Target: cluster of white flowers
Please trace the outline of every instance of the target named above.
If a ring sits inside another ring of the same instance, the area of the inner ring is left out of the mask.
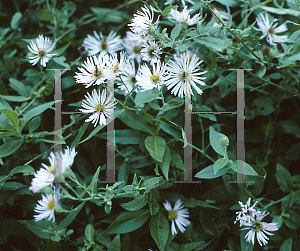
[[[75,156],[76,156],[77,152],[75,152],[75,149],[70,149],[68,146],[63,153],[62,151],[56,152],[51,152],[49,157],[48,158],[50,165],[45,165],[47,164],[42,163],[42,168],[33,175],[36,176],[32,179],[31,186],[28,188],[34,193],[40,192],[43,188],[53,184],[54,181],[64,173],[66,169],[70,168],[73,164]]]
[[[60,205],[60,201],[62,194],[58,186],[54,186],[54,182],[58,181],[57,179],[63,175],[65,171],[73,165],[74,159],[77,153],[74,149],[70,149],[68,146],[63,153],[62,151],[56,152],[51,152],[48,158],[51,165],[42,164],[42,168],[33,175],[36,176],[32,179],[31,186],[28,188],[34,193],[41,192],[42,189],[50,185],[53,189],[54,193],[52,194],[42,194],[42,200],[39,200],[34,210],[38,215],[34,215],[35,221],[38,221],[48,217],[49,222],[52,219],[55,223],[55,217],[54,212]]]
[[[274,234],[267,232],[270,231],[277,231],[278,229],[277,224],[276,222],[270,223],[262,222],[262,219],[269,214],[269,213],[265,211],[262,213],[258,210],[254,209],[254,208],[258,202],[256,201],[252,207],[250,207],[251,198],[250,197],[245,205],[241,202],[239,200],[239,204],[241,207],[241,211],[235,213],[237,213],[238,214],[235,221],[234,220],[234,224],[238,221],[240,221],[240,227],[243,226],[247,226],[244,228],[240,230],[250,229],[248,233],[247,233],[245,237],[247,242],[252,242],[254,245],[255,239],[255,234],[256,234],[258,242],[259,242],[260,246],[265,245],[267,244],[269,239],[265,234],[272,235]]]

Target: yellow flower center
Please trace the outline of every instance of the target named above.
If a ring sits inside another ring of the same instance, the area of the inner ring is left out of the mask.
[[[40,50],[39,51],[39,57],[42,58],[46,55],[46,51],[42,49]]]
[[[275,31],[276,30],[272,27],[271,26],[268,30],[269,35],[270,34],[273,34]]]
[[[49,169],[50,167],[49,171],[50,173],[55,174],[55,168],[49,165]]]
[[[135,54],[140,54],[140,52],[142,48],[143,47],[137,46],[135,46],[133,50]]]
[[[177,219],[177,211],[175,210],[170,210],[169,213],[168,217],[170,220],[174,220]]]
[[[94,77],[98,79],[102,77],[102,75],[103,75],[101,70],[97,68],[97,65],[96,68],[94,72],[93,73]]]
[[[160,77],[158,75],[152,74],[152,76],[150,78],[152,82],[156,84],[160,81]]]
[[[101,44],[101,49],[103,50],[107,50],[108,45],[106,44],[108,43],[104,42]]]
[[[114,73],[115,73],[119,72],[120,68],[119,70],[119,64],[115,64],[117,65],[114,65]]]
[[[132,78],[131,76],[131,82],[135,84],[137,81],[134,75]]]
[[[252,230],[253,228],[255,232],[261,231],[263,229],[263,225],[259,222],[257,222],[253,225],[252,226]]]
[[[104,106],[100,104],[95,107],[95,108],[98,113],[101,113],[105,111],[105,106]]]
[[[179,74],[179,79],[180,77],[181,81],[185,82],[189,77],[190,74],[188,73],[190,72],[184,71],[183,72]]]
[[[55,208],[56,204],[54,200],[50,200],[47,206],[48,211],[49,210],[53,210]]]

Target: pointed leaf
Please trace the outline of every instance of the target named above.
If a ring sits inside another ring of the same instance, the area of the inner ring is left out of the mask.
[[[160,250],[165,250],[166,245],[168,238],[170,230],[169,224],[167,219],[162,212],[161,210],[157,215],[153,216],[152,217],[149,224],[150,232],[152,237]]]
[[[159,162],[162,162],[163,160],[164,155],[166,147],[166,141],[161,137],[157,135],[151,135],[153,136],[148,136],[145,140],[145,146],[148,151],[153,158]]]

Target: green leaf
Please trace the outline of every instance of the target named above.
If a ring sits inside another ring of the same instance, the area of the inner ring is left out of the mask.
[[[31,88],[25,85],[21,82],[13,78],[10,78],[9,81],[10,82],[9,86],[21,95],[24,96],[28,96],[30,94]]]
[[[221,158],[216,161],[213,166],[214,174],[215,174],[221,169],[227,165],[228,161],[229,161],[227,157],[223,157],[225,158]]]
[[[222,147],[221,144],[221,138],[222,138],[220,134],[216,131],[215,130],[211,125],[209,128],[209,135],[210,143],[214,150],[220,155],[224,156],[224,152]]]
[[[207,208],[202,208],[200,212],[200,222],[203,229],[208,233],[215,236],[219,236],[219,233],[217,228],[212,217],[211,213],[211,209]]]
[[[131,201],[127,203],[120,203],[121,206],[125,209],[129,211],[136,211],[142,208],[147,204],[147,200],[144,194],[143,195],[139,195],[136,197]]]
[[[108,248],[107,251],[121,251],[121,245],[120,238],[120,234],[118,234],[118,236],[117,234],[111,243],[110,243]]]
[[[178,23],[172,30],[171,32],[171,36],[170,36],[173,41],[175,41],[175,40],[179,35],[182,28],[182,23]]]
[[[18,182],[6,182],[3,187],[7,190],[16,190],[22,188],[27,186],[23,184]]]
[[[17,173],[23,173],[24,176],[31,175],[33,175],[35,172],[34,168],[29,165],[25,165],[21,166],[18,166],[14,168],[10,171],[9,175],[12,176]]]
[[[43,74],[43,73],[35,69],[28,69],[24,72],[23,76],[31,76],[29,77],[34,76],[35,77],[40,75]]]
[[[219,210],[221,209],[219,208],[214,206],[200,200],[197,200],[193,198],[185,200],[184,199],[183,205],[187,207],[192,208],[199,207],[197,206],[208,208],[213,208]]]
[[[143,180],[142,184],[141,182],[141,187],[147,188],[145,189],[148,190],[155,188],[157,185],[158,187],[159,180],[160,182],[161,177],[155,177],[151,178]]]
[[[185,44],[181,44],[179,48],[179,50],[181,53],[185,51],[190,47],[190,43],[183,43]]]
[[[87,226],[86,224],[85,233],[85,237],[89,243],[94,244],[94,240],[95,232],[94,226],[92,224],[88,224]]]
[[[172,10],[170,9],[177,8],[177,6],[176,6],[168,6],[162,11],[161,15],[164,17],[168,16],[166,15]]]
[[[115,130],[115,143],[118,144],[128,145],[129,144],[139,144],[140,137],[144,134],[139,131],[134,130],[130,129],[124,129],[122,130]],[[105,139],[107,138],[107,134],[106,132],[101,134],[96,135],[96,137],[101,137],[99,138]]]
[[[35,222],[35,220],[16,220],[20,223],[24,224],[28,230],[35,234],[37,236],[43,239],[50,239],[50,234],[45,231],[46,230],[50,227],[48,223],[47,222],[42,220],[40,221]]]
[[[225,49],[225,44],[224,40],[218,38],[210,37],[194,37],[193,40],[198,43],[202,44],[206,46],[215,48],[215,47],[223,49],[224,47]]]
[[[213,179],[221,176],[226,173],[231,169],[229,168],[227,168],[219,170],[216,174],[214,174],[213,165],[211,165],[207,167],[202,170],[195,175],[196,178],[207,179]]]
[[[204,241],[200,241],[198,242],[193,242],[186,244],[184,244],[180,247],[179,251],[187,251],[196,250],[195,248],[199,246],[200,245],[206,244],[205,243]]]
[[[161,137],[157,135],[154,135],[146,137],[145,142],[145,146],[148,151],[153,158],[159,162],[162,162],[163,160],[164,155],[166,147],[166,141]]]
[[[141,107],[143,107],[145,102],[146,103],[147,103],[160,97],[160,91],[156,88],[154,89],[148,90],[141,92],[139,92],[136,94],[135,101],[136,106]]]
[[[76,136],[72,143],[71,144],[71,148],[76,148],[79,143],[79,142],[81,139],[89,124],[90,123],[85,123],[80,127],[79,132],[77,132]]]
[[[171,160],[171,153],[169,148],[166,144],[166,149],[164,154],[163,161],[158,163],[158,164],[164,175],[166,179],[167,180],[168,180],[168,176],[169,168]]]
[[[53,17],[51,12],[48,9],[46,4],[45,4],[43,9],[39,9],[36,13],[36,17],[41,20],[44,21],[48,21],[46,22],[53,21]]]
[[[258,5],[258,7],[268,12],[275,13],[273,14],[280,15],[290,15],[298,17],[300,16],[300,12],[292,9],[279,8],[264,6]]]
[[[165,250],[170,230],[169,224],[167,219],[164,215],[162,211],[160,211],[157,215],[153,216],[152,217],[149,224],[149,227],[151,235],[160,250]]]
[[[55,101],[51,101],[51,102],[46,103],[35,107],[26,113],[23,117],[21,121],[23,122],[23,124],[30,120],[32,118],[40,114],[49,108],[53,106],[52,105],[56,102]]]
[[[12,123],[16,129],[16,131],[19,131],[19,127],[20,119],[18,118],[16,113],[7,109],[2,109],[4,110],[0,110],[0,112],[5,114],[7,117]]]
[[[10,25],[13,30],[17,29],[18,28],[18,24],[20,20],[22,17],[22,13],[18,12],[16,12],[13,16],[11,20],[11,21]]]
[[[7,142],[6,142],[0,146],[0,158],[2,158],[10,155],[16,151],[20,148],[23,142],[23,139],[13,139],[15,140],[11,140]]]
[[[288,170],[284,168],[281,164],[277,163],[276,170],[276,176],[277,182],[279,186],[282,191],[287,192],[292,191],[293,187],[293,182],[292,177]]]
[[[215,114],[211,113],[198,113],[197,115],[201,117],[207,118],[212,121],[217,121]],[[212,111],[212,109],[207,106],[203,105],[201,105],[200,108],[199,112],[200,111]]]
[[[35,116],[37,117],[32,118],[29,122],[28,126],[29,132],[30,133],[34,132],[39,127],[41,123],[41,119],[40,116]]]
[[[53,61],[62,66],[68,68],[70,68],[70,65],[69,64],[64,62],[66,60],[65,56],[61,56],[59,57],[55,57],[54,56]]]
[[[53,231],[57,231],[65,228],[70,224],[73,222],[77,215],[85,204],[86,203],[85,201],[83,202],[70,212],[64,219],[64,220],[61,221],[59,225],[56,226],[53,230]]]
[[[50,239],[50,240],[47,241],[46,248],[47,251],[61,251],[61,250],[60,246],[58,242],[55,242]]]
[[[80,142],[79,143],[79,144],[83,143],[91,138],[95,135],[102,129],[107,126],[103,124],[104,125],[98,125],[89,135],[89,136]]]
[[[102,166],[99,166],[94,175],[90,184],[86,189],[87,190],[83,191],[79,197],[79,198],[83,198],[83,197],[87,191],[88,191],[93,194],[96,194],[97,192],[97,183],[99,179],[98,178],[101,167]]]
[[[118,116],[118,117],[123,123],[132,128],[138,130],[143,131],[147,133],[152,134],[154,131],[153,127],[149,126],[145,118],[142,114],[137,114],[136,112],[128,110],[125,110],[123,113]]]
[[[281,246],[279,251],[292,251],[293,238],[291,237],[287,239],[286,239]]]
[[[257,176],[259,175],[250,165],[245,162],[241,160],[237,160],[237,162],[236,166],[233,162],[231,165],[231,169],[236,172],[241,174],[248,175]]]
[[[172,156],[171,160],[171,164],[172,166],[176,166],[178,169],[183,170],[184,170],[184,164],[180,155],[181,154],[175,153],[173,153]]]
[[[0,95],[0,97],[6,100],[13,102],[24,102],[30,100],[30,97],[18,96],[4,95]]]
[[[112,234],[119,234],[128,233],[133,231],[141,227],[148,219],[150,215],[150,214],[149,210],[144,209],[140,209],[140,210],[132,212],[122,212],[106,230],[102,232],[98,238],[105,235]]]

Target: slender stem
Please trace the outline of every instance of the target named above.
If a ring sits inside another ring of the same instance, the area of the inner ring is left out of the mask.
[[[187,143],[187,145],[191,145],[190,146],[198,151],[205,156],[210,160],[213,162],[215,162],[215,160],[213,159],[208,155],[204,153],[205,152],[195,146],[189,143]],[[177,139],[180,141],[184,143],[184,140],[180,139]]]
[[[240,39],[237,35],[232,32],[234,31],[231,31],[231,29],[227,27],[226,26],[222,20],[217,16],[211,8],[209,4],[207,3],[205,3],[206,5],[207,6],[214,16],[222,25],[224,27],[240,42],[250,51],[253,55],[254,56],[260,61],[261,61],[255,53],[254,55],[254,52]]]
[[[266,80],[250,72],[249,73],[249,74],[256,77],[265,82],[277,87],[289,92],[290,92],[296,95],[296,96],[300,96],[300,94],[297,93],[293,91],[287,89],[268,80]]]
[[[30,103],[25,106],[17,115],[18,116],[19,116],[30,106],[34,103],[37,98],[36,96],[34,99],[30,101]]]

